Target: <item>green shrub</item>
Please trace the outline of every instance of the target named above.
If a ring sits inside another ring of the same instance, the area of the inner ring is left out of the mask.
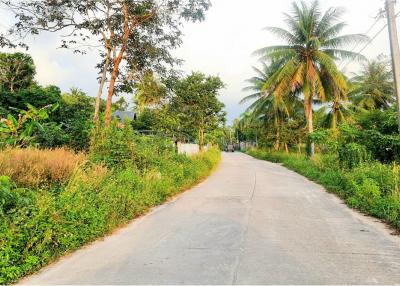
[[[340,146],[339,151],[339,160],[341,167],[351,169],[360,165],[365,162],[369,161],[370,160],[370,156],[365,146],[357,144],[358,143],[351,143]]]
[[[94,129],[89,154],[89,158],[93,163],[102,164],[110,168],[120,168],[131,162],[134,156],[134,137],[131,125],[127,123],[122,126],[119,122],[113,121],[108,128],[102,128],[98,126]]]

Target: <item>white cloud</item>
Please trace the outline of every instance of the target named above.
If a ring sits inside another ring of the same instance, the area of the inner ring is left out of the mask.
[[[43,51],[33,51],[32,56],[35,62],[37,72],[36,79],[40,84],[47,85],[60,85],[69,79],[69,77],[73,76],[73,72],[69,69],[65,68],[60,61],[49,56],[49,54],[42,50]]]

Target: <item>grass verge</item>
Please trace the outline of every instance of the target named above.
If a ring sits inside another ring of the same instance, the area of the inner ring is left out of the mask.
[[[220,150],[212,149],[204,153],[193,157],[168,153],[168,156],[161,157],[151,165],[147,164],[147,169],[140,170],[132,164],[125,165],[121,168],[112,169],[89,162],[75,170],[65,186],[60,186],[44,188],[32,188],[21,187],[7,177],[0,177],[0,284],[11,283],[26,275],[34,272],[63,255],[112,232],[117,228],[127,223],[134,218],[146,213],[149,209],[164,202],[169,198],[199,182],[208,176],[216,167],[220,160]]]

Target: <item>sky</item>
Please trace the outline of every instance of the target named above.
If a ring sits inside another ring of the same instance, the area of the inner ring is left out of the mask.
[[[251,66],[259,66],[258,58],[252,55],[255,50],[267,46],[281,43],[277,37],[262,29],[268,26],[285,27],[283,13],[290,12],[292,0],[212,0],[212,7],[207,13],[205,22],[185,24],[183,28],[184,35],[182,46],[173,53],[185,61],[181,67],[184,72],[199,71],[207,74],[220,76],[227,86],[221,92],[220,100],[225,103],[229,122],[238,117],[247,107],[238,103],[247,94],[241,90],[246,86],[246,79],[251,78],[254,74]],[[98,73],[94,67],[98,60],[98,51],[94,50],[84,55],[74,55],[71,51],[58,48],[59,38],[52,34],[43,34],[29,40],[30,49],[28,52],[32,55],[37,67],[37,75],[36,80],[43,85],[58,85],[65,93],[72,87],[80,88],[92,96],[96,95],[98,87],[96,78]],[[384,6],[384,0],[320,0],[322,9],[339,6],[346,9],[346,13],[343,18],[347,25],[343,32],[345,34],[369,32],[368,36],[373,37],[385,24],[385,19],[381,19],[370,29],[375,21],[375,17]],[[384,29],[370,45],[363,51],[363,55],[371,59],[381,54],[390,55],[387,29]],[[12,23],[12,16],[4,10],[0,10],[0,29],[4,29]],[[351,74],[359,69],[359,63],[348,63],[346,73]],[[363,45],[347,47],[358,52]],[[400,10],[400,4],[397,4],[396,10]],[[127,100],[131,101],[131,96],[127,95]],[[342,62],[341,67],[347,64]]]

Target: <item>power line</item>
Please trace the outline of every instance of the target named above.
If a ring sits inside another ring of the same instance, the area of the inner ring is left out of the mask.
[[[357,52],[359,54],[365,50],[376,38],[380,35],[387,26],[387,24],[385,24],[372,38],[368,41],[366,45]],[[347,69],[346,68],[353,60],[350,59],[347,63],[343,68],[343,69]]]
[[[357,52],[359,54],[363,52],[375,39],[379,36],[388,25],[387,23],[366,43],[366,45]],[[346,68],[353,60],[350,59],[347,63],[342,69],[346,69]],[[395,15],[396,19],[400,14],[400,12],[399,12]],[[352,52],[354,51],[353,49]]]
[[[372,31],[372,30],[376,25],[382,18],[381,17],[382,11],[379,11],[377,15],[376,17],[375,15],[375,20],[369,28],[369,29],[363,34],[368,35],[368,33]],[[352,51],[353,53],[360,44],[359,42],[354,45],[355,46],[351,49],[351,53]],[[345,61],[346,63],[346,60],[342,60],[340,64],[338,65],[342,65]]]

